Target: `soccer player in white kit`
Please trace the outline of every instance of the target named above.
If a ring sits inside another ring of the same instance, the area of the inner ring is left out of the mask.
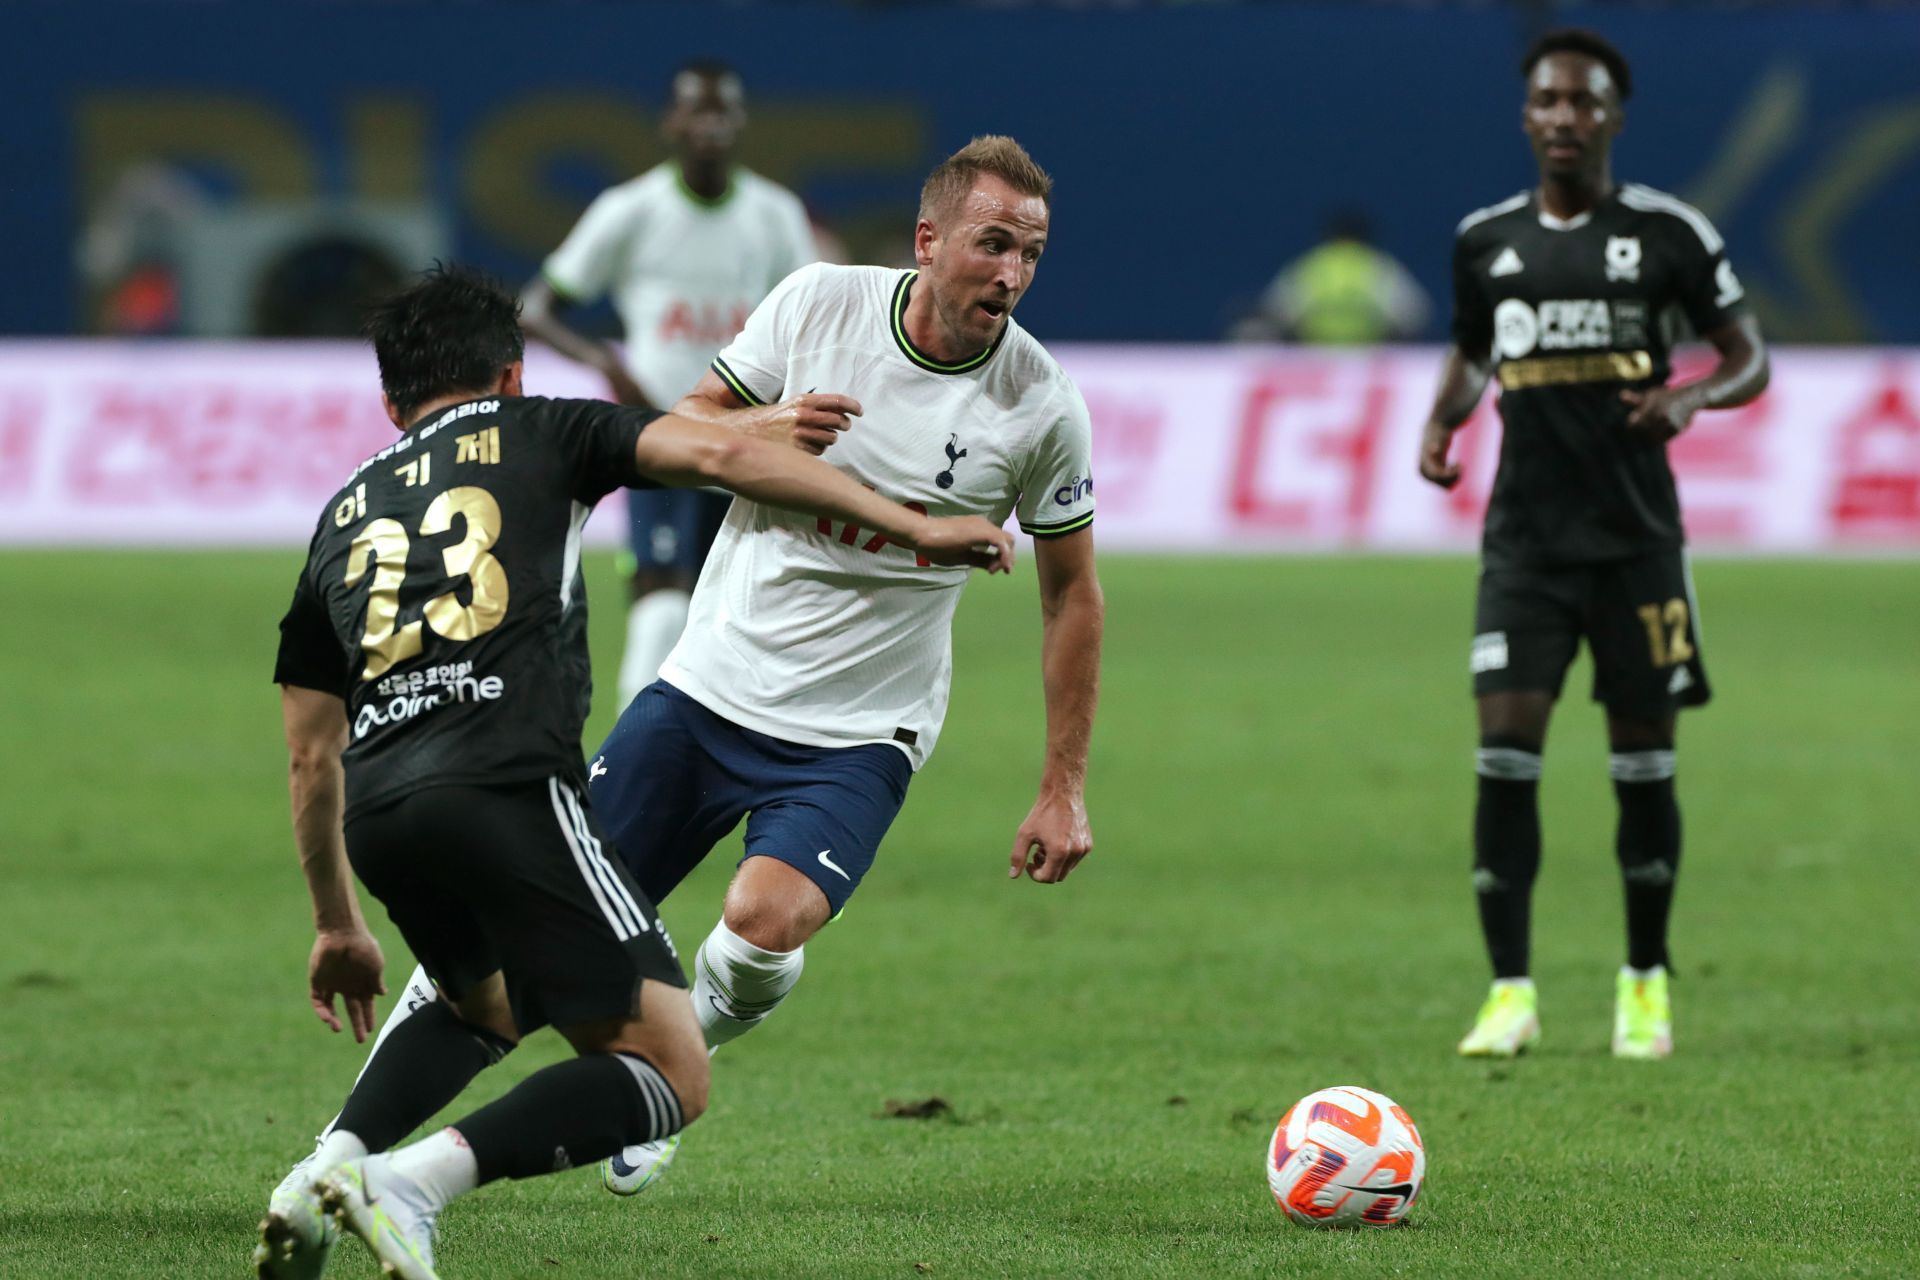
[[[811,229],[802,203],[792,192],[736,164],[733,153],[747,113],[739,74],[721,62],[694,61],[676,71],[663,131],[675,158],[599,195],[522,295],[525,332],[606,376],[613,399],[620,403],[665,408],[698,384],[715,354],[740,331],[752,309],[789,273],[816,260]],[[653,678],[685,625],[690,591],[732,497],[712,490],[628,491],[633,567],[627,639],[617,687],[622,707]],[[609,294],[626,330],[625,350],[579,334],[560,318],[569,305],[594,301]]]
[[[869,531],[801,517],[736,500],[694,591],[687,629],[654,682],[629,704],[590,768],[593,803],[628,868],[657,903],[745,816],[745,851],[716,926],[694,960],[694,1003],[710,1050],[747,1032],[784,1000],[801,973],[804,943],[840,910],[871,865],[913,775],[932,753],[946,709],[951,669],[950,622],[967,574],[930,565]],[[1046,751],[1037,800],[1014,837],[1009,875],[1061,882],[1092,847],[1082,791],[1097,690],[1103,611],[1092,543],[1091,425],[1083,400],[1057,364],[1009,315],[1030,284],[1048,234],[1051,181],[1012,138],[984,137],[942,162],[925,183],[915,236],[916,271],[816,265],[793,274],[766,299],[676,413],[749,428],[758,408],[818,389],[854,397],[845,431],[800,426],[789,436],[887,497],[935,514],[1016,515],[1034,541],[1043,619]],[[602,1167],[607,1187],[627,1195],[648,1185],[673,1157],[675,1141],[630,1147]]]

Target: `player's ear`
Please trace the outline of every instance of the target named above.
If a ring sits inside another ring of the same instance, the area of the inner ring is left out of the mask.
[[[932,266],[932,244],[938,238],[936,230],[930,220],[921,217],[916,224],[914,243],[915,260],[923,270]]]
[[[505,397],[519,397],[523,395],[522,384],[524,361],[515,361],[502,371],[494,388],[495,394]]]
[[[405,425],[402,416],[393,400],[383,392],[381,397],[383,408],[390,420],[397,429],[405,430]]]

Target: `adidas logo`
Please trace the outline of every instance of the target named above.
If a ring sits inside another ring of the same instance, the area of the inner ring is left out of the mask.
[[[1489,268],[1489,276],[1500,277],[1520,273],[1524,269],[1523,264],[1515,250],[1508,245],[1496,258]]]

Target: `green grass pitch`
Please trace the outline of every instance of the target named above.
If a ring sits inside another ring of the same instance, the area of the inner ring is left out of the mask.
[[[779,1015],[715,1059],[714,1102],[663,1185],[632,1202],[606,1196],[591,1171],[485,1189],[444,1216],[440,1260],[449,1277],[861,1277],[1059,1276],[1912,1274],[1920,1255],[1920,859],[1920,595],[1912,563],[1705,563],[1697,573],[1717,705],[1684,720],[1680,761],[1688,840],[1676,928],[1678,1057],[1664,1064],[1615,1063],[1605,1052],[1622,933],[1601,725],[1577,668],[1548,752],[1545,870],[1535,909],[1544,1045],[1515,1065],[1470,1064],[1452,1056],[1485,984],[1467,872],[1473,734],[1465,671],[1474,567],[1464,560],[1113,559],[1106,564],[1109,656],[1089,794],[1098,852],[1064,888],[1006,880],[1008,844],[1033,795],[1042,738],[1032,573],[972,584],[961,608],[950,724],[865,890],[809,951],[807,977]],[[304,1007],[307,911],[288,835],[271,653],[296,554],[0,554],[0,795],[0,1276],[239,1276],[268,1190],[337,1105],[362,1056]],[[1297,1095],[1337,1082],[1366,1084],[1396,1097],[1423,1127],[1431,1157],[1426,1193],[1402,1230],[1328,1235],[1293,1228],[1269,1201],[1261,1161],[1271,1125]],[[665,909],[684,950],[709,929],[738,843],[723,848]],[[617,657],[620,587],[607,557],[591,561],[601,671]],[[482,1079],[471,1097],[488,1098],[561,1051],[548,1032]],[[886,1101],[938,1097],[952,1105],[941,1120],[880,1118]],[[395,990],[411,964],[375,906]],[[360,1245],[347,1241],[330,1275],[372,1274]]]

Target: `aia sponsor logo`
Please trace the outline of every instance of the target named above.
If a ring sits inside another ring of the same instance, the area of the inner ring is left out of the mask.
[[[744,329],[751,307],[738,301],[725,303],[697,302],[681,299],[672,303],[663,315],[655,335],[657,341],[664,343],[684,343],[716,348],[725,346]]]

